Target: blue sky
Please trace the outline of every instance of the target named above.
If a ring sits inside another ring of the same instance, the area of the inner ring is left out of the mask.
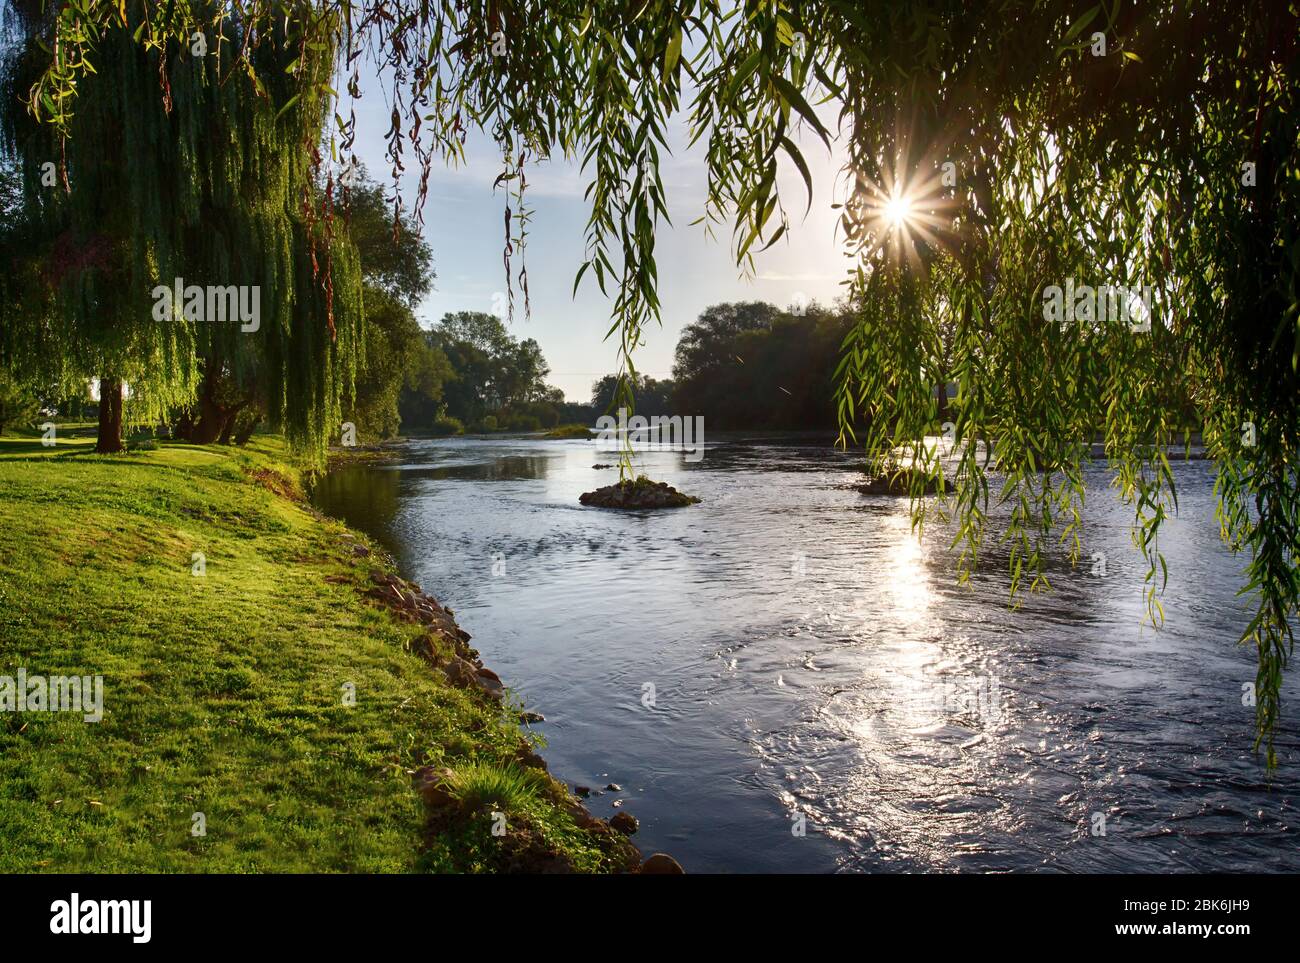
[[[839,162],[812,133],[798,139],[818,187],[810,214],[801,220],[807,197],[802,180],[788,160],[777,181],[792,219],[791,230],[773,247],[758,257],[754,278],[743,278],[729,251],[730,230],[718,225],[711,240],[701,225],[689,226],[702,212],[706,187],[702,145],[688,151],[684,118],[669,135],[674,155],[664,158],[663,175],[673,227],[662,223],[656,243],[664,324],[650,329],[638,354],[638,370],[653,377],[670,377],[673,353],[681,329],[709,305],[726,301],[758,299],[787,307],[797,296],[829,303],[839,296],[848,263],[836,243],[836,213],[830,208]],[[573,280],[582,260],[587,207],[582,195],[587,183],[577,165],[560,161],[534,165],[529,172],[528,202],[533,212],[526,255],[532,305],[531,319],[524,317],[518,300],[512,334],[537,339],[553,371],[548,381],[562,388],[570,401],[588,401],[592,381],[615,369],[615,344],[602,339],[610,324],[610,305],[589,273],[574,297]],[[437,276],[434,289],[417,312],[423,325],[430,326],[448,312],[463,310],[493,311],[493,295],[506,291],[502,258],[504,189],[493,191],[492,184],[499,171],[499,157],[489,138],[478,136],[466,143],[467,163],[458,169],[436,167],[431,177],[425,209],[425,235],[432,249]],[[375,178],[387,184],[391,176],[384,152],[390,113],[380,83],[371,80],[357,106],[356,152]],[[414,202],[419,174],[409,159],[401,188],[408,208]]]

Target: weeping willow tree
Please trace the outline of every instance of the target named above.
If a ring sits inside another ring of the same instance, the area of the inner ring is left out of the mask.
[[[525,195],[529,162],[556,155],[580,159],[590,179],[586,256],[576,271],[609,293],[622,363],[620,401],[630,401],[635,349],[659,313],[655,228],[668,217],[660,166],[671,116],[682,112],[707,155],[706,227],[731,224],[738,263],[747,270],[762,249],[779,241],[804,200],[782,197],[776,175],[783,164],[814,185],[798,131],[831,141],[834,126],[848,155],[841,191],[842,225],[858,319],[844,346],[838,400],[845,430],[865,416],[871,427],[858,439],[872,464],[911,459],[914,521],[936,510],[952,513],[967,569],[978,561],[992,504],[1011,508],[1005,536],[1013,592],[1044,586],[1048,552],[1081,550],[1082,469],[1097,438],[1121,494],[1135,509],[1134,540],[1149,560],[1149,604],[1156,619],[1165,572],[1157,536],[1177,501],[1169,455],[1198,426],[1217,465],[1222,536],[1247,556],[1245,587],[1257,610],[1242,639],[1259,650],[1257,725],[1269,762],[1300,593],[1297,470],[1298,263],[1297,42],[1300,12],[1295,0],[1247,0],[1226,10],[1215,0],[921,0],[909,4],[778,0],[441,0],[335,1],[311,5],[237,1],[233,7],[268,30],[283,17],[297,35],[346,44],[347,95],[337,98],[335,146],[346,155],[353,143],[360,60],[367,51],[384,67],[393,117],[387,149],[396,177],[412,152],[421,167],[421,200],[432,162],[459,159],[466,129],[476,126],[496,138],[509,191],[504,242],[507,275],[527,299]],[[56,133],[70,132],[69,104],[99,34],[136,5],[117,0],[86,0],[62,8],[55,64],[32,84],[33,112]],[[147,6],[149,37],[183,37],[195,24]],[[944,413],[952,458],[928,442]],[[920,497],[932,479],[944,493],[937,503]],[[240,67],[256,75],[255,57],[239,53]],[[958,383],[951,407],[941,385]]]
[[[150,20],[141,6],[84,29],[94,36],[94,53],[74,58],[80,71],[75,98],[39,99],[40,107],[62,104],[59,125],[46,124],[26,99],[35,79],[64,63],[61,32],[74,5],[9,3],[16,24],[5,72],[0,127],[4,147],[22,158],[28,223],[37,227],[23,286],[22,310],[11,311],[1,336],[9,363],[64,382],[92,372],[100,377],[100,452],[121,449],[123,383],[129,385],[126,421],[154,424],[176,408],[195,408],[185,420],[192,441],[216,441],[236,406],[262,404],[293,440],[314,451],[338,428],[341,401],[350,394],[362,316],[359,270],[354,250],[322,212],[332,200],[317,187],[317,147],[329,105],[319,91],[334,69],[334,46],[317,42],[305,47],[283,19],[265,27],[242,18],[222,2],[166,3],[170,20]],[[179,36],[165,28],[184,20],[195,27]]]
[[[1257,720],[1271,765],[1282,675],[1291,654],[1300,589],[1297,464],[1300,404],[1300,189],[1300,8],[1282,3],[1244,4],[1227,16],[1214,3],[1032,4],[1031,17],[984,18],[974,30],[902,10],[873,25],[833,17],[806,25],[814,37],[833,29],[844,41],[834,77],[851,137],[852,188],[842,222],[859,264],[855,282],[860,318],[846,342],[839,399],[845,420],[862,411],[872,426],[864,445],[872,455],[899,451],[923,468],[912,478],[914,519],[953,508],[966,573],[977,561],[991,500],[1011,506],[1006,541],[1012,588],[1046,586],[1045,559],[1062,542],[1074,562],[1081,549],[1082,468],[1098,438],[1121,497],[1135,508],[1134,543],[1148,558],[1148,605],[1156,623],[1167,572],[1158,541],[1163,521],[1178,507],[1169,455],[1197,428],[1218,467],[1219,522],[1228,545],[1247,554],[1246,581],[1257,607],[1242,640],[1258,649]],[[924,439],[937,431],[937,384],[958,383],[951,434],[955,460]],[[918,492],[933,479],[952,494],[927,505]],[[868,39],[893,35],[888,56]],[[1028,48],[1040,56],[1007,59],[1007,50]],[[1067,308],[1060,290],[1079,292]]]

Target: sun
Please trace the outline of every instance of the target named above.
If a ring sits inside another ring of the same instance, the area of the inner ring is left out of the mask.
[[[913,269],[923,269],[931,253],[949,247],[955,235],[954,213],[959,206],[954,183],[947,180],[941,154],[929,151],[914,157],[901,145],[893,157],[868,166],[872,173],[850,167],[848,189],[841,221],[848,242],[860,258],[871,260],[881,257],[895,265],[906,264]]]
[[[884,206],[882,213],[891,226],[896,228],[906,225],[912,212],[912,200],[905,195],[899,194],[890,198]]]

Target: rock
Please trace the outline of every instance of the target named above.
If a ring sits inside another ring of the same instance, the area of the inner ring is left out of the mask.
[[[610,827],[619,832],[629,836],[635,834],[639,828],[639,821],[628,812],[619,812],[610,819],[609,823]]]
[[[910,494],[910,481],[906,472],[900,474],[892,473],[875,476],[862,483],[852,486],[863,495],[900,495],[905,496]],[[923,493],[928,495],[937,493],[937,483],[931,479],[927,479],[923,488]]]
[[[478,674],[476,668],[470,663],[459,657],[451,660],[443,669],[450,683],[459,688],[465,688],[477,685]]]
[[[642,476],[633,481],[625,480],[580,495],[579,501],[582,505],[619,509],[649,509],[683,507],[700,502],[699,498],[686,495],[664,482],[654,482]]]
[[[564,804],[566,811],[577,821],[591,817],[589,811],[581,804],[574,800],[567,800]]]
[[[591,792],[590,787],[580,785],[576,785],[573,790],[577,796],[581,798],[588,798]]]
[[[456,803],[456,798],[452,795],[450,781],[452,774],[449,769],[426,766],[416,771],[415,778],[417,788],[428,808],[438,808]]]
[[[517,760],[520,764],[530,768],[540,769],[546,771],[548,768],[546,761],[532,749],[531,745],[524,745],[516,756]]]
[[[480,667],[463,657],[457,655],[441,668],[451,684],[460,688],[476,687],[495,698],[502,698],[505,688],[499,677],[492,670]]]
[[[423,657],[435,667],[439,666],[441,662],[436,636],[430,633],[426,633],[413,640],[410,645],[412,653]]]
[[[573,800],[567,804],[566,809],[578,827],[582,829],[603,833],[610,833],[610,827],[601,820],[595,817],[582,805]]]
[[[620,785],[613,783],[609,783],[605,788],[607,791],[611,791],[615,792],[622,791],[622,787]]]
[[[505,687],[495,673],[485,668],[480,668],[477,672],[475,678],[480,688],[493,698],[500,699],[504,695]]]
[[[352,546],[353,554],[360,557],[367,557],[371,555],[371,552],[369,548],[360,544],[356,544]]]
[[[622,799],[613,801],[612,806],[616,808],[621,807],[624,801]]]
[[[682,875],[686,872],[675,859],[665,853],[655,853],[646,859],[639,869],[640,874],[661,874]]]

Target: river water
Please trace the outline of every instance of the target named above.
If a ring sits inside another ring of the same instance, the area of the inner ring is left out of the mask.
[[[544,722],[550,770],[571,785],[622,787],[588,799],[593,814],[610,816],[616,800],[640,820],[639,847],[672,853],[690,871],[1066,871],[1071,872],[1300,871],[1300,760],[1295,676],[1286,683],[1278,771],[1271,779],[1252,747],[1253,713],[1242,690],[1254,681],[1254,651],[1234,644],[1249,615],[1247,601],[1236,597],[1242,562],[1221,546],[1214,517],[1211,464],[1195,461],[1176,465],[1180,512],[1160,537],[1170,568],[1163,628],[1144,627],[1143,561],[1129,540],[1130,511],[1119,503],[1103,469],[1090,470],[1084,560],[1073,570],[1062,557],[1051,562],[1053,589],[1008,608],[1005,556],[995,550],[998,516],[993,513],[987,557],[965,587],[957,584],[955,558],[938,528],[916,542],[903,499],[864,496],[849,488],[860,460],[815,437],[719,436],[698,462],[669,451],[641,455],[645,473],[703,499],[687,509],[623,513],[579,506],[578,494],[617,479],[592,442],[516,438],[413,441],[400,464],[342,469],[323,479],[313,495],[318,506],[386,544],[407,576],[453,609],[484,659]]]

